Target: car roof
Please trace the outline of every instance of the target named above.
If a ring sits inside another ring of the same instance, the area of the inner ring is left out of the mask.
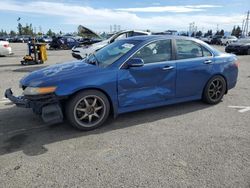
[[[146,31],[136,30],[123,30],[113,33],[114,35],[123,33],[132,32],[142,33],[145,34],[150,35],[151,33]]]
[[[196,40],[195,38],[183,36],[171,35],[141,35],[143,36],[138,36],[130,37],[124,40],[135,40],[148,41],[160,39],[183,39],[192,40]]]

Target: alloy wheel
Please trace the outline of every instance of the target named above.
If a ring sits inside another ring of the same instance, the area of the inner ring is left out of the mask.
[[[103,118],[105,114],[105,110],[106,110],[104,101],[99,97],[94,95],[90,95],[92,96],[86,96],[79,100],[74,109],[74,115],[75,119],[78,123],[84,127],[92,127],[98,124]]]
[[[208,92],[209,97],[212,101],[216,101],[221,98],[221,97],[224,93],[223,92],[223,82],[219,79],[214,79],[211,83],[209,87]]]

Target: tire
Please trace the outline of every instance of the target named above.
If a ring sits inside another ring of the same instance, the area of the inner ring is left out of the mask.
[[[250,47],[247,51],[247,55],[250,55]]]
[[[222,76],[216,75],[209,80],[204,89],[202,99],[205,103],[212,104],[216,104],[220,102],[226,92],[226,88],[227,88],[225,79]]]
[[[105,94],[97,90],[87,90],[80,92],[77,94],[67,102],[65,110],[65,114],[67,118],[67,119],[73,127],[78,128],[76,129],[87,131],[92,130],[100,126],[105,122],[109,115],[110,109],[110,104]]]

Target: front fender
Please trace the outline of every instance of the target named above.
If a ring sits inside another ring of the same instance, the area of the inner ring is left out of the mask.
[[[90,76],[85,76],[75,79],[71,79],[65,80],[59,84],[58,85],[55,94],[58,96],[70,96],[82,90],[93,89],[99,90],[103,92],[108,98],[112,104],[114,113],[116,116],[117,112],[118,103],[117,98],[117,71],[113,70],[109,70],[109,71],[102,72],[98,72],[98,74],[93,74]]]

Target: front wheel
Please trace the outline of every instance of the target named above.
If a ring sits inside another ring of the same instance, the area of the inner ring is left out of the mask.
[[[68,103],[65,110],[68,121],[70,122],[72,126],[81,130],[85,130],[85,131],[94,129],[102,125],[108,117],[110,110],[110,106],[109,101],[105,95],[101,92],[96,90],[87,90],[79,93],[72,98]]]
[[[224,95],[226,91],[226,83],[225,79],[221,76],[217,75],[219,76],[215,76],[209,80],[203,92],[203,101],[209,104],[216,104],[220,102]]]

